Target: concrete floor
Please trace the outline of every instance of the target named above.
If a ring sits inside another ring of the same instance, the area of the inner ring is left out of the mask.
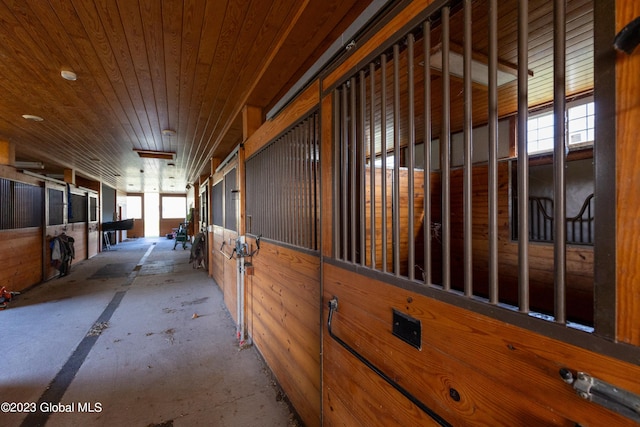
[[[72,265],[70,275],[44,283],[18,296],[6,310],[0,311],[1,345],[0,401],[13,403],[8,412],[5,404],[0,412],[0,426],[163,426],[294,426],[299,425],[254,347],[239,349],[234,322],[224,305],[221,292],[215,283],[202,269],[196,270],[188,263],[190,248],[173,250],[173,241],[161,238],[129,240],[91,259]]]

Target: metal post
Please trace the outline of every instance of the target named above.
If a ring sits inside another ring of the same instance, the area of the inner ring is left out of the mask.
[[[519,0],[518,27],[518,107],[517,150],[518,159],[517,163],[518,191],[518,255],[519,277],[519,311],[525,313],[529,313],[529,262],[528,258],[529,236],[529,206],[528,202],[529,196],[529,178],[527,137],[528,133],[528,0]]]
[[[424,184],[423,195],[424,199],[423,240],[424,252],[423,256],[424,272],[424,284],[431,284],[431,191],[431,87],[431,69],[430,65],[431,25],[430,21],[423,22],[423,52],[424,58],[423,77],[424,129],[424,178],[423,176]]]
[[[376,148],[375,147],[375,113],[374,109],[375,103],[375,63],[370,63],[369,67],[370,85],[370,160],[369,162],[370,168],[370,224],[371,268],[376,269],[376,226],[375,222],[376,214],[376,196],[375,167]]]
[[[450,25],[449,21],[450,9],[448,6],[442,9],[442,82],[443,86],[442,93],[442,128],[440,141],[442,193],[442,225],[441,229],[442,249],[442,285],[444,290],[450,290],[451,286],[450,279],[450,178],[450,108],[451,104],[450,95],[449,53],[450,45]]]
[[[498,240],[497,213],[498,209],[497,158],[498,139],[497,92],[497,58],[498,54],[497,45],[497,0],[490,0],[489,5],[489,97],[489,166],[489,181],[488,185],[489,213],[489,299],[492,304],[497,304],[499,300],[498,293]]]
[[[554,5],[554,151],[553,158],[554,180],[554,251],[555,305],[555,321],[562,324],[566,323],[566,298],[565,294],[566,264],[566,203],[565,198],[566,194],[565,177],[565,146],[566,142],[565,133],[565,68],[566,56],[565,47],[566,43],[565,0],[555,0]]]
[[[360,262],[362,266],[366,266],[366,225],[365,202],[365,178],[366,172],[365,168],[366,164],[365,135],[366,97],[366,83],[364,70],[361,70],[359,74],[360,101],[359,128],[358,143],[357,150],[359,154],[358,166],[359,180],[358,186],[359,192],[359,206],[358,213],[359,217],[358,222],[360,229],[359,238],[360,244],[359,248]]]
[[[393,78],[393,89],[394,99],[393,103],[394,111],[393,115],[394,119],[394,127],[393,131],[394,141],[393,186],[392,191],[392,220],[393,248],[393,270],[396,276],[400,275],[400,174],[400,103],[399,70],[399,44],[393,46],[394,73]]]
[[[387,191],[386,187],[387,183],[386,174],[387,167],[386,164],[387,160],[386,123],[387,116],[386,111],[386,75],[387,59],[384,53],[381,57],[381,164],[381,211],[382,237],[382,271],[387,272],[387,214],[386,210],[387,204]]]
[[[408,93],[408,130],[409,134],[407,151],[408,183],[408,193],[409,197],[408,210],[408,228],[407,232],[408,242],[408,276],[409,280],[414,280],[415,276],[415,251],[414,228],[414,193],[415,189],[414,176],[415,139],[414,82],[414,35],[409,33],[407,43],[407,59],[408,75],[407,79]]]
[[[465,296],[470,297],[473,295],[473,273],[472,246],[473,238],[472,215],[472,178],[473,174],[472,141],[472,129],[473,125],[472,116],[472,83],[471,79],[472,31],[472,9],[471,0],[464,0],[464,69],[463,73],[464,77],[464,143],[463,200],[464,268],[464,290]]]

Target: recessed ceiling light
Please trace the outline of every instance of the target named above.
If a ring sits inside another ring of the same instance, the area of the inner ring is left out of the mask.
[[[61,76],[65,79],[71,81],[76,81],[77,79],[77,75],[73,71],[67,70],[62,70],[61,72]]]
[[[174,160],[177,154],[174,152],[159,151],[151,150],[136,149],[132,149],[142,158],[158,159],[165,160]]]
[[[33,121],[40,122],[44,120],[42,117],[34,115],[27,114],[23,114],[22,117],[27,120]]]

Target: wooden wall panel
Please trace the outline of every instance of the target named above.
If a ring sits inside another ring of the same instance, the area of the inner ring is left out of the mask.
[[[222,257],[222,273],[221,277],[222,281],[222,289],[225,303],[233,319],[237,322],[238,318],[237,307],[237,275],[238,273],[237,262],[235,258],[229,259]],[[233,243],[238,236],[236,232],[223,229],[223,237],[226,244],[223,250],[226,254],[230,254],[232,251],[235,243]]]
[[[407,169],[401,168],[399,172],[400,177],[399,188],[401,189],[399,198],[400,244],[400,275],[408,276],[409,238],[421,246],[418,250],[422,250],[423,234],[422,224],[424,207],[424,178],[422,170],[414,173],[414,229],[412,233],[407,233],[408,227],[409,203],[408,192],[402,190],[408,188],[408,182],[409,174]],[[375,249],[377,270],[382,268],[382,240],[380,235],[382,228],[382,168],[375,167],[375,211],[376,245]],[[393,271],[393,217],[392,210],[393,200],[392,196],[393,188],[393,169],[386,169],[386,219],[387,233],[386,237],[387,243],[387,271]],[[365,167],[366,180],[365,185],[366,199],[365,226],[365,236],[366,265],[371,266],[371,194],[370,167]],[[416,257],[422,265],[422,252]],[[421,273],[417,269],[416,274],[419,278]]]
[[[135,219],[133,228],[132,229],[127,231],[127,237],[130,238],[138,238],[143,237],[145,236],[144,231],[144,220],[142,219]]]
[[[175,229],[177,230],[181,222],[184,222],[184,220],[176,219],[159,219],[159,237],[166,237],[167,234],[172,233]]]
[[[218,226],[212,226],[212,239],[211,252],[212,276],[222,291],[224,291],[224,267],[226,263],[226,259],[220,251],[220,249],[224,240],[223,228]]]
[[[636,393],[640,391],[636,378],[640,373],[640,367],[588,351],[388,284],[324,263],[323,267],[324,303],[334,295],[339,298],[338,309],[333,319],[333,331],[419,399],[454,425],[634,425],[630,420],[578,397],[573,389],[561,380],[558,371],[563,367],[587,372],[601,379]],[[425,415],[359,362],[329,337],[325,330],[323,337],[323,408],[326,425],[361,425],[353,423],[340,424],[342,420],[371,418],[369,425],[422,425]],[[420,320],[422,325],[422,349],[418,350],[391,335],[393,308]],[[450,388],[457,390],[461,398],[457,402],[450,397]],[[328,314],[325,307],[323,318]]]
[[[501,300],[513,304],[517,304],[518,269],[518,241],[512,240],[510,215],[511,211],[509,169],[509,162],[500,162],[498,168],[498,243],[499,269],[498,274]],[[593,321],[593,246],[577,245],[568,245],[567,250],[567,309],[569,319],[591,325]],[[474,288],[482,295],[487,296],[488,270],[488,169],[486,165],[480,165],[473,168],[473,194],[472,198],[473,222],[473,278]],[[554,252],[553,245],[549,243],[530,243],[529,249],[531,300],[531,308],[548,313],[553,313],[553,274]],[[463,207],[462,203],[463,173],[462,169],[452,170],[451,181],[451,273],[452,287],[463,291]],[[439,199],[439,187],[431,188],[437,192],[431,199]],[[441,217],[439,211],[435,211],[431,214],[437,218]],[[439,178],[432,178],[436,183]],[[436,240],[433,245],[440,245]]]
[[[67,224],[67,228],[66,233],[69,236],[74,238],[74,245],[75,257],[72,263],[72,269],[74,264],[87,258],[88,250],[88,244],[86,228],[86,223],[75,223],[71,224]]]
[[[637,147],[637,136],[640,129],[638,118],[640,107],[640,86],[638,77],[640,73],[640,55],[637,48],[633,55],[618,54],[616,65],[616,115],[617,119],[616,134],[616,159],[617,211],[616,220],[617,264],[618,304],[617,311],[618,339],[640,347],[640,272],[640,222],[638,214],[640,207],[640,194],[637,189],[640,178],[640,152]],[[640,15],[640,2],[618,1],[616,3],[616,33],[628,23]]]
[[[21,291],[39,283],[42,279],[42,249],[43,245],[42,238],[42,232],[40,228],[26,228],[17,230],[4,230],[0,231],[0,258],[3,266],[0,272],[0,286],[5,286],[11,291]]]
[[[247,303],[250,308],[248,315],[249,331],[255,344],[270,367],[284,391],[307,426],[319,426],[321,417],[320,412],[321,387],[320,380],[320,321],[321,311],[320,282],[319,278],[320,262],[319,257],[263,241],[260,250],[252,259],[255,274],[247,277]]]

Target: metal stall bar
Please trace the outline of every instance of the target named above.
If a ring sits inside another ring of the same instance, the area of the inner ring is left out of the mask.
[[[376,150],[375,145],[375,112],[374,108],[375,104],[375,65],[373,62],[369,64],[370,88],[370,142],[370,158],[369,162],[370,168],[370,245],[371,247],[370,252],[371,268],[375,270],[376,264],[376,227],[375,223],[376,215],[376,194],[375,165]]]
[[[333,217],[332,224],[337,225],[333,227],[333,256],[337,259],[342,259],[341,248],[341,229],[340,224],[341,214],[341,204],[336,202],[342,199],[341,192],[341,154],[342,150],[341,145],[336,141],[340,141],[342,129],[339,125],[341,115],[340,110],[341,100],[340,91],[337,87],[333,93],[333,127],[334,134],[333,137],[334,144],[333,149],[333,193]]]
[[[519,312],[529,313],[529,262],[528,258],[529,236],[529,182],[529,159],[527,146],[528,124],[528,0],[520,0],[518,14],[518,100],[517,147],[518,213],[518,252],[519,280],[518,300]]]
[[[472,130],[473,126],[472,117],[472,83],[471,79],[472,31],[472,11],[471,0],[464,0],[464,44],[463,48],[464,68],[463,74],[464,78],[464,154],[463,177],[463,217],[464,253],[463,257],[464,267],[464,295],[470,298],[473,294],[473,284],[472,280],[473,276],[472,244],[473,240],[472,215],[472,178],[473,174],[472,147]]]
[[[309,143],[309,128],[310,118],[306,118],[302,123],[300,127],[300,158],[299,160],[301,173],[299,177],[300,195],[299,205],[300,207],[301,235],[300,237],[301,245],[306,248],[310,248],[309,241],[310,234],[309,213],[310,206],[308,203],[308,186],[310,181],[309,174],[309,155],[308,151]]]
[[[450,7],[446,6],[442,10],[442,116],[442,128],[440,140],[441,174],[441,193],[442,205],[441,209],[442,221],[441,233],[442,247],[442,285],[444,290],[450,290],[451,286],[450,279],[451,274],[450,269],[451,256],[450,221],[451,205],[450,196],[450,145],[451,141],[450,130],[450,106],[451,102],[450,91],[449,57],[450,41]]]
[[[285,176],[284,178],[285,156],[284,145],[280,140],[280,143],[276,144],[277,152],[277,157],[279,165],[277,169],[278,173],[278,187],[279,191],[277,192],[278,196],[278,241],[284,241],[285,235],[286,214],[284,200]]]
[[[317,111],[313,116],[312,133],[312,142],[311,146],[312,154],[312,190],[313,192],[311,200],[312,211],[312,246],[315,250],[319,248],[319,220],[321,203],[320,202],[319,180],[320,166],[319,164],[320,160],[319,144],[318,143],[319,139],[318,135],[319,129],[319,115]]]
[[[292,143],[293,141],[293,178],[290,183],[294,186],[291,190],[291,194],[293,197],[293,245],[300,246],[301,239],[300,226],[302,225],[302,221],[300,221],[300,214],[302,214],[302,206],[300,203],[300,183],[302,175],[300,160],[301,159],[300,150],[302,142],[301,137],[301,125],[298,125],[290,131],[293,133]]]
[[[566,43],[565,0],[554,0],[554,150],[553,154],[554,198],[554,219],[553,223],[554,233],[554,251],[555,305],[555,321],[562,324],[566,323],[566,298],[565,294],[566,264],[566,213],[565,156],[565,83]]]
[[[425,284],[431,284],[431,195],[431,87],[430,47],[431,43],[431,25],[430,21],[423,22],[423,53],[424,57],[423,78],[423,96],[424,112],[423,116],[424,124],[424,136],[423,140],[424,148],[424,185],[423,192],[424,202],[423,225],[423,242],[424,248],[423,261],[424,267],[423,278]]]
[[[394,98],[393,103],[394,113],[393,111],[394,122],[393,137],[394,151],[393,174],[392,205],[392,223],[393,245],[393,271],[396,276],[400,276],[400,178],[400,96],[399,73],[399,63],[400,59],[399,50],[399,44],[393,45],[393,66],[394,70],[393,75],[393,92]]]
[[[359,176],[359,181],[358,185],[359,191],[359,224],[360,228],[359,237],[360,245],[359,249],[360,263],[364,267],[366,264],[366,225],[365,198],[366,194],[365,187],[366,163],[365,136],[366,96],[366,83],[364,69],[359,72],[359,87],[360,91],[359,96],[359,111],[360,115],[359,120],[359,133],[357,141],[358,160],[359,168],[358,172]]]
[[[350,241],[351,249],[350,260],[353,264],[357,262],[357,229],[356,225],[357,201],[357,184],[356,180],[357,174],[357,168],[356,164],[357,154],[357,118],[356,114],[357,110],[356,99],[356,80],[354,76],[350,80],[350,93],[349,112],[350,124],[349,128],[350,132],[349,147],[350,145],[349,164],[349,191],[350,195],[349,199],[350,229]]]
[[[408,276],[409,280],[414,280],[415,276],[415,252],[414,229],[414,189],[415,185],[414,180],[415,135],[415,111],[414,100],[415,96],[414,91],[414,45],[415,39],[413,34],[408,34],[407,47],[408,74],[407,78],[408,94],[408,139],[407,156],[408,178],[408,196],[409,194],[408,213]]]
[[[489,164],[488,168],[489,174],[488,192],[489,206],[489,302],[496,305],[499,301],[498,292],[498,190],[497,177],[498,173],[497,152],[498,138],[497,93],[497,63],[498,51],[497,34],[498,30],[497,21],[497,0],[489,0],[489,95],[488,113],[489,117]]]
[[[291,130],[285,134],[284,141],[286,156],[285,169],[286,167],[285,189],[284,200],[286,208],[286,221],[284,225],[286,232],[286,242],[292,244],[294,239],[295,223],[295,214],[293,210],[292,201],[294,195],[293,182],[295,178],[294,175],[294,158],[295,154],[294,149],[294,134],[293,130]]]
[[[386,191],[387,182],[386,165],[387,161],[386,122],[387,118],[386,109],[387,100],[386,91],[386,73],[387,61],[386,54],[382,54],[380,59],[381,61],[381,145],[381,216],[382,262],[382,271],[387,272],[387,190]]]
[[[348,222],[349,218],[348,213],[348,177],[348,136],[347,116],[348,100],[347,96],[348,88],[348,84],[346,83],[342,85],[341,128],[343,130],[341,150],[342,154],[339,164],[342,168],[342,172],[340,182],[342,183],[341,194],[342,203],[341,204],[341,211],[339,217],[342,221],[342,242],[341,257],[344,261],[348,259],[348,241],[349,233]]]

